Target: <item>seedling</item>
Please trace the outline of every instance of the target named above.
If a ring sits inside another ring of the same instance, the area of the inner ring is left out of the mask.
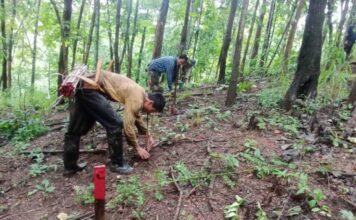
[[[75,194],[75,202],[82,204],[92,204],[94,203],[94,199],[93,194],[94,186],[92,183],[86,186],[77,186],[79,185],[74,186]]]
[[[244,199],[237,195],[235,197],[235,201],[231,204],[226,206],[224,209],[224,216],[226,219],[237,220],[239,219],[239,213],[238,215],[239,208],[243,205],[244,201]]]
[[[36,185],[34,190],[29,192],[28,195],[29,196],[30,196],[40,191],[44,194],[52,193],[54,191],[55,187],[50,184],[48,180],[49,179],[44,179],[41,183]]]

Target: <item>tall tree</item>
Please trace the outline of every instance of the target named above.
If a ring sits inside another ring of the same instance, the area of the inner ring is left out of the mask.
[[[138,67],[136,77],[136,82],[139,82],[140,80],[140,75],[141,67],[143,52],[144,47],[145,43],[146,27],[144,27],[142,35],[141,44],[139,54],[138,63]]]
[[[254,43],[251,55],[251,60],[253,60],[257,57],[259,49],[260,41],[262,30],[263,23],[266,12],[267,5],[266,0],[263,0],[260,11],[260,15],[258,20],[257,25],[254,41]]]
[[[59,14],[59,11],[56,4],[54,0],[50,0],[54,8],[60,28],[61,32],[61,42],[59,59],[58,66],[58,71],[60,75],[58,76],[57,87],[59,88],[62,82],[62,76],[67,74],[68,69],[68,46],[67,42],[69,41],[70,30],[70,26],[72,13],[72,0],[64,0],[64,7],[62,19],[61,18]],[[57,95],[59,95],[59,91],[58,90]]]
[[[166,20],[167,15],[169,6],[169,0],[162,0],[162,5],[161,5],[159,17],[157,21],[155,34],[154,47],[152,58],[157,58],[161,56],[162,47],[164,32]]]
[[[89,28],[88,38],[85,47],[83,55],[83,63],[86,64],[88,63],[89,55],[92,41],[94,28],[95,26],[96,16],[97,18],[96,12],[97,14],[96,6],[99,2],[100,1],[96,0],[94,2],[94,8],[91,20],[90,29]]]
[[[79,33],[81,24],[82,17],[84,9],[85,3],[86,0],[82,0],[82,1],[79,14],[76,28],[76,32],[73,44],[72,62],[71,67],[73,68],[75,64],[76,60],[76,55],[77,45],[79,37]]]
[[[238,32],[236,37],[236,41],[234,54],[232,67],[231,78],[229,85],[228,91],[227,92],[227,96],[225,104],[226,106],[230,106],[234,104],[236,99],[237,94],[236,91],[237,87],[237,83],[239,76],[241,73],[239,69],[241,56],[241,52],[243,37],[245,22],[246,15],[248,10],[249,0],[243,0],[243,6],[242,4],[241,14],[238,27]]]
[[[327,18],[327,22],[329,38],[329,43],[331,46],[333,37],[333,32],[332,14],[333,14],[335,0],[328,0],[327,3],[327,14],[326,12]],[[324,38],[323,41],[324,43]]]
[[[291,26],[286,46],[284,52],[282,71],[285,72],[287,71],[287,68],[290,55],[293,45],[295,34],[297,28],[298,22],[300,18],[305,2],[305,0],[298,0],[298,4],[295,16]]]
[[[121,66],[124,59],[125,54],[127,49],[128,49],[130,29],[130,21],[132,9],[132,0],[127,0],[126,3],[126,10],[127,14],[126,25],[125,36],[123,48],[121,55],[120,62],[120,66]],[[119,68],[119,73],[121,72]]]
[[[96,2],[94,8],[96,16],[95,21],[95,39],[94,46],[95,44],[94,57],[94,64],[95,68],[97,65],[99,54],[99,38],[100,20],[100,0],[96,0]]]
[[[336,46],[339,46],[341,41],[341,37],[343,32],[345,21],[346,23],[346,17],[348,10],[349,6],[349,0],[341,0],[340,3],[341,16],[340,19],[338,26],[338,32],[336,40]]]
[[[181,34],[180,46],[179,50],[179,54],[185,54],[187,49],[187,44],[188,32],[188,28],[190,13],[191,4],[191,0],[186,0],[186,4],[185,17],[183,26]]]
[[[122,2],[121,0],[117,0],[116,5],[116,10],[115,27],[115,31],[114,48],[114,71],[119,74],[120,66],[119,47],[118,42],[119,44],[119,38],[120,28],[121,10]]]
[[[197,47],[199,36],[201,20],[202,16],[203,8],[203,1],[205,0],[200,0],[199,13],[197,21],[195,33],[193,30],[194,34],[194,44],[193,48],[192,57],[194,60],[195,56],[195,55]]]
[[[268,22],[266,28],[264,39],[264,43],[263,44],[261,57],[260,61],[259,66],[263,68],[265,64],[268,52],[268,49],[270,42],[272,30],[272,24],[274,19],[274,15],[275,9],[276,1],[272,1],[271,4],[269,13]]]
[[[0,21],[0,25],[2,41],[2,49],[3,53],[2,66],[2,89],[5,90],[6,90],[8,86],[7,71],[7,51],[6,34],[5,17],[6,17],[5,13],[6,13],[4,0],[0,0],[0,12],[1,16]]]
[[[39,18],[40,14],[41,0],[38,0],[37,3],[36,15],[35,24],[35,28],[34,39],[32,53],[32,66],[31,83],[31,90],[35,89],[34,88],[35,79],[36,65],[37,46],[38,28]]]
[[[127,75],[130,79],[131,78],[132,72],[132,65],[133,47],[137,31],[137,20],[139,8],[139,0],[136,1],[136,6],[134,18],[133,29],[132,33],[131,40],[128,50],[128,66]]]
[[[256,2],[254,11],[253,16],[251,22],[250,28],[247,40],[244,51],[241,67],[241,71],[242,73],[244,72],[245,64],[249,47],[251,38],[252,36],[253,31],[256,18],[257,12],[257,11],[259,4],[260,0],[257,0]]]
[[[111,8],[109,0],[107,0],[106,4],[107,6],[107,14],[108,31],[109,46],[110,52],[110,59],[113,60],[114,58],[113,46],[112,39],[112,28],[111,30],[112,23],[110,13],[111,15],[110,11],[110,7]]]
[[[14,31],[15,19],[17,12],[16,8],[17,6],[17,0],[12,0],[12,12],[9,34],[8,48],[7,67],[8,83],[8,87],[11,88],[12,84],[12,64],[13,56],[14,38]]]
[[[232,28],[234,19],[236,14],[237,6],[237,0],[232,0],[231,3],[230,11],[226,28],[224,36],[223,43],[220,54],[219,61],[219,72],[218,83],[221,84],[225,83],[226,62],[228,52],[231,40]]]
[[[302,43],[298,59],[297,69],[295,73],[294,79],[292,83],[285,96],[284,102],[284,106],[287,110],[291,109],[293,104],[297,98],[305,99],[306,98],[314,98],[317,94],[317,90],[318,80],[320,73],[320,63],[322,48],[322,29],[325,15],[324,11],[326,6],[326,0],[310,0],[309,6]]]

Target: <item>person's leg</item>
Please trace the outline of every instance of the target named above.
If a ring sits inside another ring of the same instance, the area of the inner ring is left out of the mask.
[[[122,135],[123,123],[121,119],[114,110],[111,106],[110,103],[103,95],[96,91],[88,90],[84,90],[83,93],[85,94],[80,100],[81,104],[86,111],[91,117],[97,121],[106,129],[108,141],[110,158],[113,166],[114,171],[125,174],[131,172],[132,168],[127,165],[124,161],[123,154],[123,144]]]
[[[158,92],[162,93],[163,92],[163,88],[162,87],[161,88],[159,84],[161,73],[156,72],[151,70],[150,72],[149,70],[149,74],[150,78],[149,83],[150,91],[154,92]]]
[[[73,173],[84,168],[85,164],[76,164],[79,157],[79,151],[80,137],[88,132],[93,125],[95,121],[88,116],[85,111],[80,105],[77,97],[70,111],[70,119],[68,129],[65,135],[64,142],[64,152],[63,157],[64,167],[68,174]]]

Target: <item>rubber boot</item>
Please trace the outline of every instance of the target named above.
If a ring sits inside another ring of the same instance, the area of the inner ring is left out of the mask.
[[[66,134],[65,136],[64,151],[63,157],[64,167],[64,171],[63,176],[69,176],[74,174],[79,171],[83,170],[86,166],[87,165],[85,162],[78,164],[77,165],[77,161],[79,157],[79,146],[80,136]]]

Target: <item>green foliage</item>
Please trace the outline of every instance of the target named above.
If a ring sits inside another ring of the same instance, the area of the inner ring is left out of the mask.
[[[167,178],[167,173],[165,171],[157,170],[155,173],[156,181],[157,181],[155,193],[155,198],[159,201],[163,200],[164,198],[164,196],[162,192],[162,188],[170,183],[171,180]]]
[[[340,211],[339,213],[342,220],[356,220],[356,218],[352,212],[348,210],[340,210]]]
[[[109,206],[110,208],[114,208],[117,204],[124,204],[131,205],[135,207],[139,207],[143,205],[145,200],[145,196],[144,193],[143,188],[139,179],[137,176],[131,176],[128,180],[124,180],[119,182],[116,187],[116,196],[109,202]]]
[[[201,182],[205,182],[206,179],[205,179],[207,175],[206,176],[205,171],[197,171],[189,169],[186,166],[183,162],[180,161],[175,164],[174,168],[178,173],[177,181],[184,184],[188,182],[194,187],[201,183]]]
[[[34,190],[33,190],[29,192],[28,191],[28,196],[30,196],[40,191],[44,194],[52,193],[54,191],[55,187],[50,184],[48,180],[49,179],[44,179],[41,183],[36,185]]]
[[[225,206],[224,211],[224,216],[226,219],[235,220],[240,220],[238,212],[240,207],[243,205],[244,201],[244,199],[237,195],[235,196],[235,200],[232,204]]]
[[[75,193],[75,197],[74,199],[76,203],[85,204],[93,204],[95,200],[93,196],[93,193],[94,187],[93,183],[88,184],[90,185],[85,186],[81,186],[75,185],[74,187]]]
[[[239,83],[238,82],[237,89],[237,93],[247,92],[248,91],[252,89],[255,85],[253,82],[249,81],[243,81]]]
[[[15,141],[27,141],[32,139],[47,132],[48,129],[43,123],[37,115],[31,115],[30,112],[16,111],[15,110],[15,114],[8,119],[0,119],[0,132],[5,135],[8,139],[12,139]]]
[[[261,205],[258,201],[257,204],[258,210],[256,214],[256,219],[259,220],[268,220],[266,212],[262,209]]]

